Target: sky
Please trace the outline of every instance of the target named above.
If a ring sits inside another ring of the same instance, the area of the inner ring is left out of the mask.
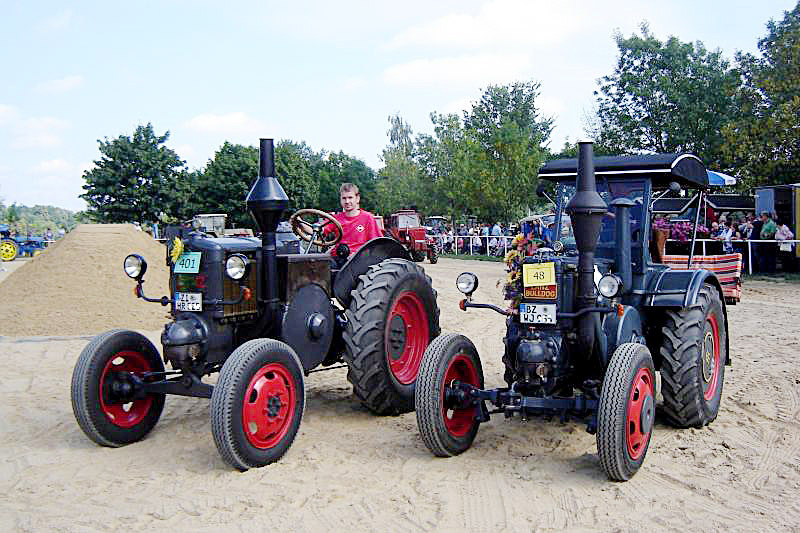
[[[460,112],[471,107],[487,86],[532,80],[541,83],[538,107],[556,122],[549,147],[559,150],[565,141],[583,138],[585,117],[593,113],[598,78],[613,73],[617,57],[614,32],[630,37],[645,20],[659,40],[673,35],[686,42],[702,41],[709,50],[720,49],[729,60],[738,51],[754,53],[770,19],[779,21],[797,0],[548,1],[528,0],[282,1],[139,0],[124,2],[94,1],[0,0],[0,200],[6,205],[52,205],[76,211],[85,209],[82,175],[101,157],[98,141],[132,135],[138,125],[152,124],[157,135],[169,132],[167,143],[191,169],[202,169],[225,141],[257,147],[260,137],[305,141],[313,150],[342,151],[360,159],[376,170],[382,168],[381,152],[388,142],[389,116],[398,113],[416,133],[432,133],[430,112]]]

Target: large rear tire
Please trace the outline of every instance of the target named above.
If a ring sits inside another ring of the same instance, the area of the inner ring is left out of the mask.
[[[670,423],[677,427],[703,427],[715,419],[719,411],[727,352],[727,333],[722,304],[718,291],[712,286],[706,284],[700,291],[695,304],[677,311],[667,311],[665,324],[662,329],[663,339],[660,351],[662,362],[661,368],[663,403],[663,411]]]
[[[449,386],[455,381],[483,389],[484,378],[478,353],[473,343],[463,335],[447,334],[435,339],[426,350],[420,369],[415,396],[416,413],[418,426],[423,442],[434,455],[441,457],[455,456],[467,450],[473,442],[478,430],[479,424],[475,417],[476,409],[474,404],[465,399],[460,402],[456,392]]]
[[[601,391],[596,439],[599,459],[603,469],[612,481],[628,481],[638,470],[644,461],[650,442],[655,412],[655,372],[652,357],[647,347],[640,344],[626,343],[619,346],[613,354],[604,378]]]
[[[355,396],[370,410],[380,415],[397,414],[413,410],[415,385],[420,364],[427,346],[439,333],[439,310],[436,300],[436,291],[432,288],[430,279],[421,267],[404,259],[391,258],[371,267],[367,273],[361,276],[346,314],[347,321],[343,335],[346,347],[344,358],[349,368],[347,378],[352,383]]]
[[[164,372],[164,367],[157,350],[147,338],[136,332],[125,330],[113,330],[95,337],[84,349],[80,355],[73,372],[71,386],[71,399],[74,415],[80,427],[91,440],[103,446],[118,447],[138,441],[148,434],[157,423],[163,410],[165,399],[165,394],[151,393],[137,399],[130,374],[140,375],[146,372]]]
[[[215,443],[223,459],[234,468],[244,471],[252,467],[260,467],[274,462],[281,458],[292,444],[300,425],[305,405],[303,367],[296,353],[285,343],[270,339],[254,339],[243,344],[230,355],[221,369],[219,379],[212,394],[211,403],[212,431]]]

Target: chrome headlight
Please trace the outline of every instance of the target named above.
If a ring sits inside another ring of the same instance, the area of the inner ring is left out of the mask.
[[[226,275],[233,280],[239,280],[243,278],[247,272],[249,264],[249,259],[245,256],[241,254],[233,254],[226,259],[225,269]]]
[[[601,277],[597,285],[599,293],[606,298],[612,298],[616,296],[621,292],[622,286],[622,282],[620,278],[613,274],[607,274]]]
[[[147,268],[147,264],[144,258],[137,254],[129,254],[124,261],[124,271],[129,277],[137,280],[142,278],[145,273]]]
[[[556,240],[552,242],[552,248],[554,252],[559,253],[563,251],[564,250],[564,246],[563,242],[559,240]]]
[[[456,285],[459,291],[466,295],[470,295],[477,289],[478,285],[478,279],[476,275],[472,273],[468,272],[464,272],[458,276],[456,281]]]

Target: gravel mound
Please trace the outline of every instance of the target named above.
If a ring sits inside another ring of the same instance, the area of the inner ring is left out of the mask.
[[[16,336],[91,335],[118,328],[150,331],[160,329],[165,322],[168,308],[138,299],[134,295],[135,282],[126,276],[123,270],[124,257],[131,253],[141,254],[149,262],[144,285],[145,295],[154,298],[167,294],[169,270],[165,263],[165,251],[164,246],[130,224],[83,224],[11,274],[0,285],[0,335]]]

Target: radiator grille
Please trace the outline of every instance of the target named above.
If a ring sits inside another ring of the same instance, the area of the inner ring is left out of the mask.
[[[249,272],[244,286],[251,290],[252,295],[250,300],[244,300],[236,305],[223,305],[223,317],[231,317],[256,313],[257,311],[257,266],[252,257],[248,257],[251,261]],[[239,282],[232,280],[223,274],[223,298],[228,301],[237,299],[240,293]]]

